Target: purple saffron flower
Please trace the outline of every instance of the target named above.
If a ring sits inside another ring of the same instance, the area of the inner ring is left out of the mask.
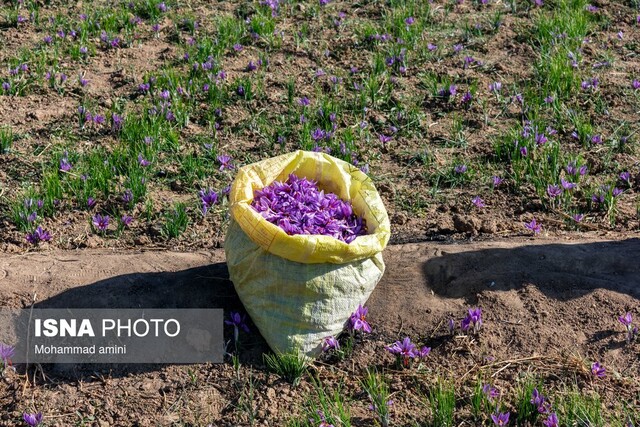
[[[497,93],[501,91],[502,87],[502,83],[500,82],[494,82],[489,85],[489,91],[493,93]]]
[[[327,352],[330,350],[339,350],[340,346],[338,341],[335,337],[331,336],[329,336],[324,339],[322,343],[322,350],[323,352]]]
[[[251,332],[245,322],[246,320],[246,315],[241,316],[240,313],[236,312],[230,312],[229,315],[230,320],[225,320],[224,323],[228,325],[231,325],[237,328],[241,329],[247,333]]]
[[[584,165],[580,167],[578,171],[580,176],[583,176],[587,174],[588,170],[587,166],[585,165]]]
[[[535,387],[532,392],[532,397],[530,403],[536,406],[538,413],[543,414],[549,412],[548,404],[550,403],[546,399],[546,397],[541,394]]]
[[[510,412],[505,412],[507,413],[499,413],[491,414],[491,418],[495,425],[500,427],[507,426],[509,422],[509,418]]]
[[[628,171],[624,171],[619,174],[619,178],[623,181],[627,182],[628,184],[630,181],[630,174]]]
[[[43,230],[41,226],[38,226],[32,233],[28,233],[26,236],[26,240],[30,243],[35,245],[39,243],[41,241],[48,241],[52,238],[51,237],[48,231]]]
[[[480,307],[474,308],[469,309],[466,317],[462,320],[461,325],[461,329],[466,332],[473,325],[473,332],[476,333],[479,331],[483,323],[482,318],[482,311]]]
[[[454,334],[455,330],[456,324],[455,320],[452,318],[451,317],[448,321],[447,325],[448,329],[451,334]]]
[[[499,397],[499,390],[489,384],[484,384],[482,388],[482,392],[490,402],[492,402]]]
[[[571,190],[577,187],[577,184],[569,181],[567,181],[561,178],[561,184],[563,189],[567,190]]]
[[[574,214],[572,217],[574,220],[575,221],[578,223],[582,221],[584,217],[584,214],[576,213],[578,214]]]
[[[493,176],[492,179],[492,184],[493,188],[496,188],[502,184],[503,180],[501,177],[497,176]]]
[[[250,72],[255,70],[257,69],[257,65],[252,62],[254,61],[249,61],[249,62],[246,68],[246,71]]]
[[[548,185],[547,188],[547,193],[551,198],[555,198],[561,195],[563,191],[561,187],[557,185]]]
[[[409,367],[410,359],[415,358],[416,356],[416,347],[411,341],[409,337],[405,337],[402,342],[396,341],[393,345],[389,346],[385,346],[385,349],[396,356],[402,363],[403,367]]]
[[[523,157],[527,157],[528,153],[528,150],[526,146],[522,146],[524,147],[521,147],[519,151],[520,151],[520,152]]]
[[[143,154],[139,154],[138,157],[138,164],[143,167],[149,166],[150,165],[150,161],[146,160],[142,155]]]
[[[632,323],[633,320],[632,315],[630,312],[627,312],[623,315],[618,317],[619,322],[623,324],[625,327],[629,327]]]
[[[632,86],[634,90],[640,89],[640,80],[634,79],[632,82]]]
[[[482,199],[478,196],[474,197],[471,201],[477,208],[482,208],[486,207],[486,205]]]
[[[15,352],[15,347],[7,344],[1,343],[0,344],[0,360],[2,360],[3,366],[6,367],[10,364],[10,360],[13,356]]]
[[[202,205],[202,210],[204,216],[212,206],[217,203],[218,199],[218,194],[211,189],[207,190],[200,190],[199,194]]]
[[[59,170],[64,172],[68,172],[71,170],[72,166],[67,157],[65,156],[61,158],[59,164]]]
[[[131,223],[133,221],[133,217],[125,214],[121,216],[120,221],[121,219],[121,223],[124,227],[128,227]]]
[[[538,133],[536,132],[534,137],[535,141],[538,146],[544,145],[548,140],[546,136],[542,133]]]
[[[619,188],[615,187],[612,191],[612,195],[613,197],[617,197],[623,193],[625,191]]]
[[[547,418],[543,421],[543,425],[546,427],[559,427],[559,421],[557,416],[556,413],[550,413]]]
[[[535,218],[534,218],[530,221],[532,222],[526,223],[524,224],[525,228],[529,229],[529,230],[533,231],[534,235],[540,233],[542,228],[540,224],[538,223],[537,222]]]
[[[393,137],[382,134],[379,134],[378,137],[380,141],[383,145],[384,146],[393,139],[391,138]]]
[[[234,330],[234,341],[237,345],[239,336],[239,330],[242,329],[245,333],[249,333],[250,331],[248,327],[245,322],[246,320],[246,315],[241,316],[239,312],[230,312],[229,315],[230,320],[225,320],[224,322],[225,324],[233,326]]]
[[[27,425],[33,427],[38,426],[42,421],[43,419],[43,415],[40,411],[36,414],[25,413],[27,412],[23,413],[23,419]]]
[[[606,369],[598,362],[594,362],[591,366],[591,373],[595,376],[599,378],[601,378],[605,377],[606,373]]]
[[[310,105],[310,101],[308,97],[304,96],[298,100],[298,104],[302,106],[306,106]]]
[[[92,223],[99,231],[103,232],[107,230],[109,223],[110,218],[109,218],[108,214],[103,216],[99,214],[96,214],[92,219]]]
[[[414,24],[415,22],[415,18],[411,16],[407,18],[406,17],[405,21],[404,21],[406,25],[410,26]]]
[[[466,91],[461,99],[461,102],[464,104],[469,104],[472,100],[472,96],[471,92],[467,91],[467,93]]]
[[[460,165],[456,165],[454,168],[454,172],[458,174],[462,174],[466,173],[468,169],[466,165],[462,164]]]
[[[602,143],[602,139],[601,135],[593,135],[591,138],[591,142],[595,144],[600,144]]]
[[[364,332],[371,333],[371,328],[369,324],[366,320],[366,317],[368,313],[368,308],[361,305],[360,304],[354,313],[352,313],[349,319],[349,328],[352,332],[354,331],[361,330]]]
[[[230,162],[232,162],[232,158],[230,156],[226,155],[221,155],[217,157],[218,162],[221,164],[220,168],[220,172],[221,171],[225,169],[231,170],[234,169],[234,165]]]
[[[416,350],[416,358],[420,358],[421,359],[426,358],[430,353],[432,348],[424,346],[419,350]]]
[[[157,5],[157,9],[161,12],[163,12],[163,13],[167,11],[167,7],[165,3],[163,2],[162,2]]]
[[[49,44],[51,44],[53,40],[53,38],[49,35],[48,35],[43,38],[44,43]]]
[[[96,200],[92,197],[88,197],[86,203],[88,208],[91,208],[95,206],[96,202]]]
[[[9,82],[6,81],[2,83],[2,88],[4,92],[9,92],[11,86]]]

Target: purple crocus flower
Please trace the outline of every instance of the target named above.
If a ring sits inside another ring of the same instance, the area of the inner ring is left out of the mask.
[[[534,137],[535,143],[539,146],[544,145],[547,141],[548,143],[548,138],[542,133],[538,133],[536,132]]]
[[[557,185],[548,185],[547,188],[547,193],[551,198],[555,198],[561,195],[563,191],[561,187]]]
[[[469,104],[472,100],[473,97],[472,96],[471,92],[467,91],[468,92],[465,92],[461,99],[461,102],[466,105],[467,104]]]
[[[383,145],[383,146],[385,145],[393,139],[391,138],[393,137],[382,134],[379,134],[378,137],[380,141]]]
[[[574,214],[572,217],[574,220],[575,221],[578,223],[582,221],[584,217],[584,214],[576,213],[578,214]]]
[[[505,412],[507,413],[499,413],[491,414],[491,418],[495,425],[500,427],[507,426],[509,422],[509,418],[510,412]]]
[[[41,411],[36,414],[25,413],[27,412],[23,413],[23,419],[25,423],[29,426],[33,427],[37,426],[41,423],[43,419],[43,415]]]
[[[103,232],[107,230],[109,223],[110,219],[108,215],[104,215],[96,214],[92,219],[93,224],[99,231]]]
[[[593,135],[591,138],[591,142],[595,144],[602,144],[602,139],[601,135]]]
[[[2,88],[4,92],[9,92],[11,86],[9,82],[6,81],[2,83]]]
[[[492,184],[493,188],[496,188],[502,184],[503,180],[501,177],[497,176],[493,176],[492,179]]]
[[[298,104],[302,106],[306,106],[310,105],[310,101],[308,97],[304,96],[298,100]]]
[[[123,226],[128,227],[131,223],[133,221],[133,217],[129,215],[123,214],[120,219]]]
[[[482,208],[486,207],[486,205],[482,199],[478,196],[474,197],[471,201],[477,208]]]
[[[393,345],[389,346],[385,346],[385,349],[396,356],[400,361],[401,359],[403,367],[408,367],[411,359],[416,357],[416,347],[411,341],[409,337],[405,337],[402,342],[396,341]]]
[[[1,343],[0,344],[0,360],[2,360],[3,366],[6,367],[10,364],[10,360],[13,356],[15,352],[15,347],[7,344]]]
[[[466,317],[462,320],[461,325],[461,329],[466,332],[473,325],[473,332],[476,333],[478,332],[483,322],[482,319],[482,311],[480,307],[474,308],[469,309]]]
[[[91,208],[95,206],[96,202],[96,200],[92,197],[88,197],[86,203],[88,208]]]
[[[502,87],[502,83],[500,82],[494,82],[489,85],[489,91],[493,93],[497,93],[501,91]]]
[[[409,17],[407,17],[404,22],[405,22],[406,25],[410,26],[414,24],[415,22],[415,18],[411,16]]]
[[[532,392],[532,397],[530,403],[534,405],[539,413],[543,414],[548,412],[548,402],[545,396],[543,396],[535,387]]]
[[[67,157],[65,156],[61,158],[59,164],[59,170],[64,172],[68,172],[71,170],[72,166]]]
[[[483,393],[490,402],[492,402],[499,397],[499,390],[489,384],[484,384],[482,388]]]
[[[571,190],[577,187],[577,184],[563,179],[561,177],[561,185],[563,189],[567,190]]]
[[[322,350],[323,352],[327,352],[330,350],[339,350],[340,346],[338,341],[335,337],[331,336],[329,336],[324,339],[322,343]]]
[[[349,319],[349,330],[353,331],[361,330],[368,333],[372,332],[369,323],[365,320],[368,313],[368,308],[361,305],[360,304],[354,313],[352,313]]]
[[[559,427],[559,421],[557,416],[556,413],[550,413],[546,419],[542,421],[544,426],[547,427]]]
[[[143,167],[149,166],[151,162],[145,159],[144,158],[142,154],[139,154],[138,157],[138,164]]]
[[[43,230],[41,226],[39,226],[31,233],[27,233],[26,239],[30,244],[36,245],[41,242],[47,242],[51,240],[51,236],[48,231]]]
[[[591,373],[595,376],[599,378],[601,378],[605,377],[606,373],[606,369],[598,362],[594,362],[591,366]]]
[[[535,218],[534,218],[530,221],[532,222],[526,223],[524,224],[525,228],[526,228],[534,232],[534,234],[539,234],[541,231],[542,226],[538,223],[537,222]]]
[[[628,184],[630,181],[630,174],[628,171],[624,171],[619,174],[619,178],[623,181],[627,182]]]
[[[623,315],[618,317],[619,322],[623,324],[623,325],[627,327],[631,325],[633,320],[632,315],[630,312],[627,312]]]
[[[426,358],[430,353],[432,348],[424,346],[419,350],[416,350],[416,358],[422,358],[420,359]]]
[[[467,172],[467,166],[463,164],[459,165],[456,165],[454,168],[454,172],[458,174],[463,174]]]
[[[527,157],[528,153],[528,150],[526,146],[522,146],[519,151],[523,157]]]
[[[252,62],[254,61],[249,61],[249,62],[246,68],[246,71],[250,72],[255,70],[257,69],[257,65]]]
[[[202,205],[202,210],[204,216],[211,207],[217,203],[218,199],[218,194],[211,189],[207,190],[200,190],[199,194]]]
[[[229,312],[229,320],[224,321],[225,324],[233,326],[234,330],[234,342],[237,343],[239,336],[239,330],[241,329],[247,333],[251,332],[245,322],[246,320],[246,315],[241,315],[237,312]]]
[[[218,162],[222,165],[220,167],[220,171],[221,171],[225,169],[230,169],[228,170],[234,169],[234,167],[232,163],[232,159],[230,156],[226,155],[221,155],[217,157]]]

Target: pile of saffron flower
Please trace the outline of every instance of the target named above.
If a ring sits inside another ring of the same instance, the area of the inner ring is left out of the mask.
[[[366,234],[366,226],[364,220],[355,214],[350,202],[344,201],[334,194],[321,191],[318,187],[316,182],[290,174],[286,182],[276,181],[261,190],[255,190],[252,207],[262,215],[265,219],[281,228],[289,235],[301,234],[312,235],[327,235],[348,243],[352,242],[357,236]]]

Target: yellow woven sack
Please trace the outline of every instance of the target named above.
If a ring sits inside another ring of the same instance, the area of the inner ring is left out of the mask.
[[[230,192],[231,219],[225,242],[225,249],[230,277],[243,304],[264,338],[273,350],[281,352],[299,351],[310,356],[318,355],[323,338],[338,334],[343,328],[349,316],[360,304],[364,304],[382,276],[385,270],[382,253],[390,237],[390,223],[382,201],[371,180],[355,166],[323,153],[297,151],[243,167],[239,170]],[[290,173],[318,182],[320,188],[352,203],[355,213],[365,218],[368,234],[357,238],[349,244],[329,236],[319,235],[289,235],[277,226],[270,223],[251,207],[254,191],[265,187],[276,181],[285,181]]]

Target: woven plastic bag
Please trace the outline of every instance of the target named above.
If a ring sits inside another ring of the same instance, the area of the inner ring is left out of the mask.
[[[243,304],[264,338],[273,350],[282,353],[297,351],[308,356],[316,356],[321,350],[322,341],[325,337],[338,334],[344,327],[350,315],[360,304],[364,304],[382,276],[385,268],[382,255],[390,236],[390,223],[382,201],[371,180],[355,166],[323,153],[297,151],[245,166],[239,170],[230,192],[230,224],[226,235],[225,250],[230,277]],[[285,181],[291,173],[317,182],[320,188],[351,202],[356,214],[365,218],[368,234],[358,237],[348,244],[330,236],[318,235],[288,235],[282,229],[263,218],[251,205],[254,191],[265,187],[276,181]]]

